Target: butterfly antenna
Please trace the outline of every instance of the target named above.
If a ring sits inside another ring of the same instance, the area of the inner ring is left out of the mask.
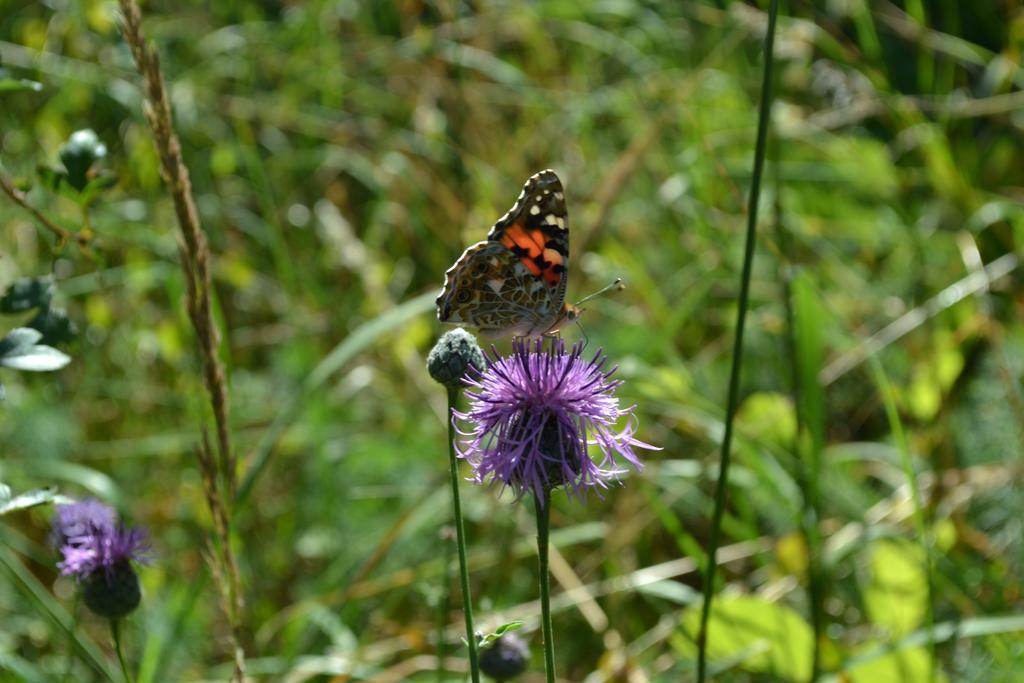
[[[623,283],[623,279],[620,277],[614,280],[613,282],[596,292],[589,295],[578,301],[575,305],[577,307],[590,300],[601,295],[602,295],[610,290],[618,291],[622,291],[626,288]]]
[[[589,343],[589,339],[587,335],[579,317],[576,317],[574,321],[579,328],[583,337],[583,348],[585,349]]]

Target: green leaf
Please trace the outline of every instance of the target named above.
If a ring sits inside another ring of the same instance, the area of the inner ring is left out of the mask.
[[[827,318],[811,278],[806,272],[800,272],[792,283],[794,306],[794,329],[798,370],[800,380],[799,393],[800,411],[811,439],[810,466],[815,473],[820,467],[820,454],[824,446],[824,394],[818,375],[823,365],[824,347],[821,322]]]
[[[905,681],[934,681],[934,683],[944,683],[948,680],[941,670],[936,670],[932,678],[931,673],[932,663],[928,650],[921,647],[899,650],[846,669],[845,673],[850,683],[901,683]]]
[[[0,80],[0,92],[32,91],[37,92],[42,90],[42,84],[38,82],[27,79],[4,78]]]
[[[35,344],[42,338],[42,334],[37,330],[29,328],[17,328],[9,332],[0,342],[0,366],[18,370],[39,372],[57,370],[67,365],[71,361],[70,357],[58,350],[48,346]]]
[[[0,300],[0,312],[8,314],[20,313],[35,308],[48,306],[54,294],[54,284],[52,279],[47,277],[39,278],[19,278],[9,285]]]
[[[37,330],[30,328],[19,327],[9,331],[7,335],[0,340],[0,358],[20,350],[29,348],[36,344],[42,338],[42,334]]]
[[[29,91],[38,92],[42,90],[42,84],[29,79],[12,77],[6,68],[0,68],[0,92],[8,92]]]
[[[713,604],[708,628],[707,653],[710,660],[719,664],[729,661],[745,671],[767,674],[774,680],[805,681],[810,678],[812,667],[813,637],[810,626],[798,613],[789,607],[753,596],[734,595],[718,597]],[[695,655],[696,647],[695,643],[700,623],[700,604],[685,611],[680,628],[689,638],[689,642],[679,646],[687,656]]]
[[[16,511],[48,503],[59,502],[62,498],[55,487],[47,487],[26,492],[12,497],[10,488],[0,483],[0,516]]]
[[[893,635],[901,635],[909,632],[920,624],[926,613],[928,594],[928,583],[924,565],[922,547],[903,540],[886,538],[875,542],[870,549],[869,568],[870,574],[863,589],[863,598],[868,615],[873,623],[887,628]]]
[[[482,636],[479,640],[479,647],[485,647],[507,633],[521,628],[525,623],[521,621],[513,621],[499,626],[494,632]]]

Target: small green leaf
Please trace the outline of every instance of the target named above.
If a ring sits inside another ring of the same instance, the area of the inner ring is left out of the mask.
[[[58,350],[47,346],[35,346],[12,353],[0,358],[0,366],[23,371],[44,372],[60,369],[67,365],[71,360],[69,356]]]
[[[4,78],[0,80],[0,92],[5,92],[28,91],[38,92],[42,90],[42,84],[38,82],[27,79]]]
[[[54,285],[52,279],[47,277],[39,278],[19,278],[12,283],[0,298],[0,312],[9,314],[20,313],[35,308],[48,306],[54,293]]]
[[[42,334],[37,330],[29,328],[15,328],[0,340],[0,358],[19,350],[28,348],[34,345],[42,338]]]
[[[479,647],[485,647],[507,633],[521,628],[525,623],[521,621],[513,621],[499,626],[493,633],[485,634],[479,638]]]
[[[58,493],[56,487],[47,487],[26,492],[12,497],[10,488],[0,484],[0,516],[19,510],[25,509],[48,503],[58,502],[62,498]]]
[[[43,345],[36,344],[42,338],[42,334],[37,330],[29,328],[17,328],[9,332],[0,342],[0,366],[18,370],[39,372],[56,370],[62,368],[70,362],[71,358],[59,350]]]
[[[42,90],[42,84],[29,79],[12,77],[6,68],[0,68],[0,92],[8,92],[29,91],[38,92]]]

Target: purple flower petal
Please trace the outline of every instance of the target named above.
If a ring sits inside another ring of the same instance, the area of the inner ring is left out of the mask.
[[[130,561],[147,562],[146,553],[149,548],[144,529],[116,525],[114,509],[91,499],[58,507],[53,534],[63,558],[57,565],[63,575],[84,579],[101,570],[108,574],[118,565]]]

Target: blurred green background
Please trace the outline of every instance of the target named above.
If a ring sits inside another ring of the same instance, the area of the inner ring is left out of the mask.
[[[446,625],[448,680],[462,680],[461,614],[450,537],[443,391],[424,372],[424,357],[441,331],[431,305],[450,263],[508,209],[531,172],[553,167],[565,182],[572,233],[570,301],[623,276],[627,290],[589,303],[582,322],[591,347],[603,347],[620,369],[622,401],[637,404],[641,439],[662,446],[640,474],[584,506],[557,496],[553,513],[555,628],[561,681],[683,681],[693,679],[695,626],[729,370],[761,73],[765,7],[745,2],[282,2],[145,2],[145,31],[159,51],[203,224],[208,232],[242,476],[258,452],[272,455],[237,518],[251,674],[263,680],[438,681],[433,658],[439,621]],[[940,682],[1016,681],[1024,670],[1021,459],[1024,434],[1022,283],[1017,265],[1024,234],[1024,6],[1020,1],[782,2],[776,53],[776,92],[746,341],[743,390],[710,647],[715,681],[808,681],[814,648],[811,576],[819,577],[819,664],[837,682],[925,681],[934,655]],[[52,374],[1,373],[8,399],[0,406],[0,480],[17,492],[52,484],[70,497],[99,496],[151,530],[155,560],[143,573],[144,604],[125,626],[130,657],[142,681],[222,679],[228,675],[226,629],[203,555],[210,522],[192,449],[209,418],[178,260],[177,227],[141,106],[139,79],[118,29],[116,2],[6,0],[0,4],[0,58],[6,84],[28,78],[42,87],[0,90],[0,169],[66,230],[90,230],[90,246],[59,245],[26,212],[0,196],[0,290],[19,277],[54,276],[58,304],[76,325],[69,367]],[[73,584],[58,578],[46,539],[50,508],[4,516],[0,531],[0,680],[105,680],[92,659],[72,652],[54,610],[73,610]],[[521,617],[535,656],[525,681],[542,680],[531,507],[464,485],[477,624],[484,631]],[[117,182],[87,207],[45,187],[36,167],[60,165],[57,151],[73,130],[95,129]],[[83,614],[75,638],[95,644],[112,670],[106,625]],[[308,379],[329,353],[346,343],[353,352],[318,385]],[[0,335],[32,316],[0,316]],[[916,507],[905,471],[909,462],[921,487]]]

